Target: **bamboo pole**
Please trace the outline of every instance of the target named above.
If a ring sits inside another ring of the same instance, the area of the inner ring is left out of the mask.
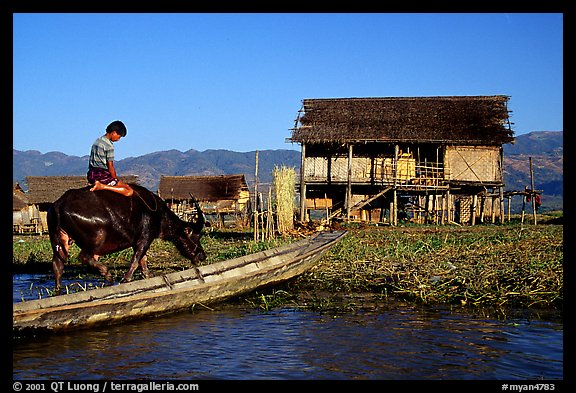
[[[352,187],[351,183],[352,179],[352,166],[353,148],[351,143],[348,147],[348,159],[347,182],[347,188],[346,205],[346,209],[347,219],[349,222],[351,212],[352,202],[352,192],[351,187]]]
[[[397,202],[397,192],[396,188],[394,188],[393,193],[393,225],[396,226],[397,226],[398,222],[398,218],[397,209],[398,211]]]
[[[446,200],[445,193],[441,195],[441,221],[440,219],[441,225],[445,225],[445,206]]]
[[[446,192],[447,204],[447,218],[448,222],[453,221],[452,214],[452,200],[450,191],[449,188]]]
[[[393,173],[394,184],[393,197],[393,220],[392,222],[394,226],[397,226],[398,220],[397,192],[398,170],[399,145],[397,143],[394,148],[394,152]]]
[[[258,166],[259,154],[258,150],[256,150],[255,155],[255,175],[254,198],[255,201],[254,206],[254,241],[258,241],[259,236],[258,231],[259,231],[258,224],[259,219],[258,218]]]
[[[526,195],[525,193],[521,196],[523,197],[522,204],[521,221],[521,225],[523,225],[525,216],[525,211],[526,199]]]
[[[477,206],[478,200],[478,196],[475,194],[472,199],[472,210],[471,225],[475,225],[476,217]]]
[[[536,194],[535,192],[534,177],[532,161],[532,157],[529,157],[530,174],[531,182],[531,199],[533,210],[534,225],[537,225],[537,221],[536,202],[536,197],[535,199]]]
[[[329,221],[329,211],[328,204],[327,195],[325,192],[324,194],[325,211],[326,215],[326,222],[328,225]]]
[[[272,208],[272,188],[269,188],[268,198],[267,221],[266,226],[266,230],[267,234],[266,239],[269,240],[273,239],[275,231],[274,230],[274,222]]]
[[[306,148],[306,144],[302,143],[301,148],[301,157],[300,180],[300,221],[303,222],[306,220],[306,194],[305,171],[305,164]]]
[[[495,212],[496,206],[496,197],[492,196],[491,199],[491,223],[494,224],[495,224],[496,214],[496,210]]]
[[[505,212],[504,193],[502,185],[500,188],[499,186],[499,191],[500,211],[500,223],[503,224],[505,223]]]

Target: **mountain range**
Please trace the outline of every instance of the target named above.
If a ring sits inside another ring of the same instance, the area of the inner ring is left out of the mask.
[[[255,162],[256,152],[238,152],[227,150],[211,150],[199,151],[193,149],[186,151],[172,150],[156,152],[136,157],[130,157],[114,162],[120,176],[129,174],[138,175],[140,184],[154,191],[158,188],[160,176],[240,174],[244,174],[249,186],[253,186],[255,179]],[[553,210],[562,209],[563,189],[563,131],[536,131],[517,136],[514,144],[504,145],[504,178],[507,190],[523,190],[525,186],[530,186],[529,156],[532,158],[536,190],[543,190],[543,208]],[[34,150],[22,151],[13,149],[13,181],[19,183],[26,189],[25,176],[86,175],[88,157],[69,156],[60,152],[42,153]],[[300,168],[300,150],[262,150],[258,152],[258,181],[262,186],[271,183],[273,167],[282,165],[296,168]]]

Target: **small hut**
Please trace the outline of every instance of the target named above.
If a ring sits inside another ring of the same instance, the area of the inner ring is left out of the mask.
[[[28,201],[28,197],[17,181],[16,183],[13,183],[13,233],[22,233],[32,231],[36,231],[36,227],[34,222],[30,218],[30,214]]]
[[[326,209],[350,219],[385,221],[385,211],[388,210],[388,221],[395,225],[400,217],[419,222],[447,222],[472,223],[490,207],[490,217],[503,217],[503,144],[513,142],[513,132],[510,127],[507,95],[485,96],[409,97],[304,99],[289,141],[301,144],[300,203],[300,219],[305,221],[309,209]]]
[[[62,195],[69,189],[81,188],[89,185],[85,176],[27,176],[26,179],[28,186],[28,201],[32,212],[31,219],[35,220],[38,224],[38,228],[42,231],[47,231],[46,214],[50,206]],[[137,176],[133,175],[122,176],[122,180],[127,183],[137,184],[138,180]]]
[[[193,200],[197,200],[204,214],[208,216],[216,216],[216,225],[224,225],[226,216],[233,216],[236,222],[248,222],[251,207],[248,186],[244,174],[234,174],[230,175],[206,176],[161,176],[158,191],[158,195],[166,201],[173,211],[183,219],[189,221],[195,214]]]

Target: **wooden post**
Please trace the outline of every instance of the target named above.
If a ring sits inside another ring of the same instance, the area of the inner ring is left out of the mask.
[[[328,224],[330,220],[329,219],[329,211],[328,204],[327,195],[325,192],[324,195],[325,210],[326,214],[326,223]]]
[[[398,164],[399,148],[399,145],[396,144],[395,147],[394,155],[393,170],[393,174],[394,184],[395,188],[397,184],[397,176],[398,172],[397,168]]]
[[[490,198],[492,199],[491,204],[491,223],[494,224],[495,224],[496,213],[495,208],[496,210],[496,198],[497,197],[493,196]]]
[[[346,204],[346,208],[347,220],[351,219],[350,218],[352,203],[352,192],[351,188],[352,176],[352,162],[353,150],[353,146],[351,143],[348,147],[348,160],[347,187]]]
[[[269,240],[273,239],[275,236],[273,215],[272,206],[272,189],[271,187],[269,188],[268,197],[267,212],[266,219],[267,217],[266,234],[266,239]]]
[[[397,201],[397,192],[396,188],[394,188],[393,193],[393,225],[396,226],[397,226],[398,221],[398,217],[397,210],[398,212]]]
[[[305,167],[306,145],[302,142],[301,149],[301,157],[300,180],[300,221],[303,222],[306,220],[306,194],[305,171]]]
[[[523,225],[524,221],[525,214],[526,196],[525,192],[523,195],[522,193],[522,203],[521,220],[521,225]]]
[[[399,145],[396,144],[394,152],[393,173],[393,180],[394,184],[393,197],[393,211],[392,222],[394,226],[397,226],[398,219],[397,192],[398,170],[397,169],[398,165]]]
[[[440,221],[443,226],[445,223],[445,206],[446,200],[445,193],[443,194],[441,194],[441,219]]]
[[[505,210],[504,197],[503,186],[499,187],[500,208],[500,223],[503,224],[505,223]]]
[[[446,192],[447,206],[447,217],[448,223],[454,221],[452,215],[452,211],[451,196],[449,188]]]
[[[534,190],[535,190],[534,179],[533,169],[532,162],[532,157],[529,157],[530,174],[531,182],[531,198],[533,210],[534,225],[537,225],[537,221],[536,202],[536,197],[535,199],[536,194]]]
[[[258,163],[259,155],[258,150],[256,150],[255,155],[255,182],[254,191],[255,199],[254,197],[255,202],[254,205],[254,241],[258,241],[258,186]]]
[[[475,194],[472,199],[472,204],[471,225],[475,225],[476,217],[476,213],[478,200],[478,196]]]

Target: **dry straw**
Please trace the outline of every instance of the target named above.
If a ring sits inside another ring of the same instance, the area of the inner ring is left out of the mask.
[[[294,206],[296,173],[293,167],[280,166],[282,167],[275,166],[272,173],[277,215],[277,225],[278,231],[282,234],[286,233],[294,228]]]

